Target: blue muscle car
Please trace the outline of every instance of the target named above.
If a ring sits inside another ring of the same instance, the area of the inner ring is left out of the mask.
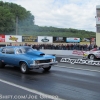
[[[57,64],[56,57],[52,55],[47,55],[39,51],[35,50],[32,48],[28,46],[8,46],[6,47],[2,47],[0,50],[0,67],[4,67],[6,65],[11,65],[20,67],[21,72],[24,73],[28,73],[29,71],[30,70],[36,68],[36,69],[38,68],[42,68],[46,71],[49,71],[52,65],[53,65]]]

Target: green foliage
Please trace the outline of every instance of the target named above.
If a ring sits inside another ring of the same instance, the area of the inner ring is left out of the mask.
[[[70,29],[66,28],[62,28],[48,27],[42,27],[35,25],[34,25],[33,29],[31,26],[30,29],[27,27],[26,26],[26,30],[19,32],[20,35],[23,35],[24,32],[24,36],[25,35],[29,34],[27,35],[41,36],[55,36],[70,37],[78,37],[83,39],[84,38],[88,38],[95,37],[96,33],[94,32],[82,30],[73,29],[69,28]]]
[[[5,10],[3,6],[2,8],[0,5],[0,31],[3,32],[8,32],[13,30],[15,28],[13,27],[15,23],[14,19],[14,15],[10,12],[10,10],[5,8]],[[11,25],[11,23],[12,23],[12,24]]]
[[[70,29],[66,28],[62,28],[50,27],[43,27],[36,25],[34,25],[34,15],[31,14],[30,11],[28,11],[24,8],[19,5],[12,3],[0,1],[0,33],[3,34],[1,33],[8,34],[14,34],[15,36],[16,28],[16,24],[17,22],[18,24],[18,28],[17,26],[18,32],[17,34],[20,35],[27,35],[42,36],[55,36],[70,37],[78,37],[82,39],[82,38],[86,38],[95,37],[95,32],[86,31],[84,30],[80,30],[69,28]],[[18,18],[18,21],[16,22],[16,18]]]
[[[32,25],[33,27],[34,23],[34,16],[28,11],[24,8],[19,5],[12,3],[0,1],[0,33],[8,34],[14,32],[15,34],[16,26],[16,18],[18,18],[18,24],[20,27],[24,27],[26,25],[27,26],[31,26]]]

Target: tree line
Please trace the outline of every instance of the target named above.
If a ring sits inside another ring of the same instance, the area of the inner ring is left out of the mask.
[[[28,11],[23,7],[14,3],[12,3],[0,1],[0,34],[4,34],[8,35],[10,34],[15,35],[16,33],[16,29],[17,28],[18,35],[25,35],[44,36],[44,35],[49,36],[58,36],[69,37],[73,37],[86,38],[95,37],[95,32],[89,31],[81,30],[70,28],[59,28],[50,26],[50,27],[45,26],[41,26],[35,25],[35,19],[34,15],[32,15],[30,11]],[[16,28],[16,23],[19,25]]]

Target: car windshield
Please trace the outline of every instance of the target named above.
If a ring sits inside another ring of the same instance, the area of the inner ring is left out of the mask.
[[[26,53],[30,51],[33,51],[33,49],[29,47],[22,47],[21,49],[23,53]]]

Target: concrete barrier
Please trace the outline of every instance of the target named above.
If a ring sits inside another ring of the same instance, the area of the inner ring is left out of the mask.
[[[56,60],[60,63],[64,63],[75,64],[86,65],[99,66],[100,66],[100,61],[98,60],[94,60],[84,59],[77,57],[78,58],[74,58],[68,57],[70,58],[64,57],[58,56],[60,57],[56,57]],[[77,56],[81,56],[82,57],[84,52],[86,52],[86,51],[72,50],[40,50],[43,52],[47,54],[51,54],[60,55],[65,55],[63,56],[68,55]]]
[[[67,55],[78,56],[83,56],[83,53],[87,51],[74,50],[39,50],[45,53],[46,54],[50,54],[61,55],[65,55],[63,56]]]

